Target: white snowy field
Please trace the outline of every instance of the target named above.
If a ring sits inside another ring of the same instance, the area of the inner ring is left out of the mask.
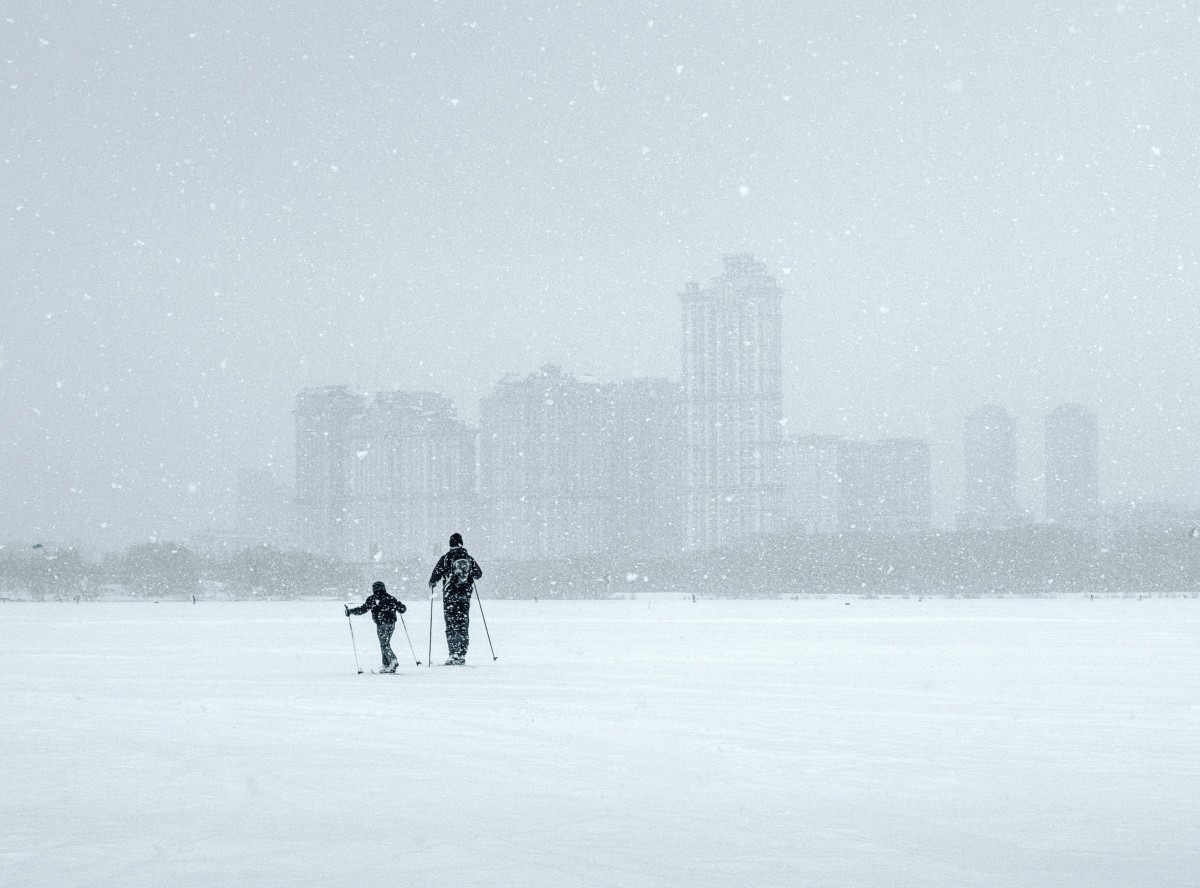
[[[1200,600],[916,600],[485,602],[485,611],[500,660],[493,662],[475,608],[468,668],[415,667],[402,631],[393,640],[403,668],[398,676],[356,675],[346,620],[338,603],[0,604],[0,886],[22,886],[1022,886],[1192,886],[1200,879]],[[372,625],[367,616],[354,621],[362,666],[379,665]],[[406,617],[419,656],[425,660],[429,612],[419,600]],[[446,657],[439,620],[434,635],[435,663]]]

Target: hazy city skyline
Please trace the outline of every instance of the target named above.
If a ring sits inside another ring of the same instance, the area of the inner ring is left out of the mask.
[[[721,254],[753,252],[783,287],[783,410],[787,432],[930,440],[936,524],[949,524],[961,501],[963,418],[984,403],[1002,404],[1017,419],[1017,496],[1024,508],[1041,509],[1042,418],[1059,403],[1078,402],[1098,414],[1102,498],[1200,501],[1198,380],[1200,103],[1186,71],[1200,37],[1196,16],[1180,6],[942,8],[920,2],[880,7],[610,3],[598,8],[407,4],[400,8],[298,4],[188,10],[17,2],[0,17],[0,256],[5,321],[0,329],[0,540],[79,539],[104,548],[159,534],[181,537],[222,520],[242,471],[269,467],[282,482],[294,477],[291,405],[301,387],[343,383],[365,390],[439,390],[471,421],[494,380],[552,363],[604,382],[645,375],[680,378],[680,293],[719,274]]]

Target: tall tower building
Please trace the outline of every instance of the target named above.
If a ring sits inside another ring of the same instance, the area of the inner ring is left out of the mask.
[[[497,557],[522,559],[594,554],[607,548],[604,536],[607,492],[605,484],[604,443],[605,417],[598,384],[578,380],[553,365],[527,376],[508,375],[497,383],[491,395],[481,400],[480,427],[480,493],[485,512],[485,535],[490,553]]]
[[[997,405],[984,405],[966,418],[964,432],[964,491],[959,523],[960,528],[995,529],[1009,527],[1018,522],[1019,516],[1016,494],[1016,425],[1012,415]]]
[[[1045,507],[1047,520],[1070,526],[1083,527],[1095,523],[1099,513],[1098,452],[1097,415],[1080,404],[1062,404],[1045,417]]]
[[[683,296],[683,380],[685,413],[687,502],[685,512],[685,547],[706,550],[741,539],[776,533],[782,529],[780,453],[782,437],[782,373],[781,328],[782,291],[763,265],[747,253],[724,256],[724,273],[705,287],[690,282]]]

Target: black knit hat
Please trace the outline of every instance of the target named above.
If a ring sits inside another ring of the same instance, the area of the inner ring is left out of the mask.
[[[381,581],[375,581],[372,585],[372,592],[382,592],[386,591],[385,584]]]
[[[449,543],[450,547],[462,546],[463,540],[461,534],[456,532],[451,535]]]

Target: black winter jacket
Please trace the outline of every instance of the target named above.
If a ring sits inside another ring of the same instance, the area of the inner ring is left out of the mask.
[[[444,592],[448,594],[470,594],[473,588],[474,581],[482,577],[482,570],[464,547],[458,546],[452,548],[440,558],[432,572],[429,582],[431,587],[441,580],[445,581]]]
[[[363,605],[348,610],[348,614],[361,615],[370,610],[374,621],[378,623],[394,623],[397,619],[396,613],[404,614],[407,609],[404,604],[385,591],[381,592],[373,592],[366,600]]]

